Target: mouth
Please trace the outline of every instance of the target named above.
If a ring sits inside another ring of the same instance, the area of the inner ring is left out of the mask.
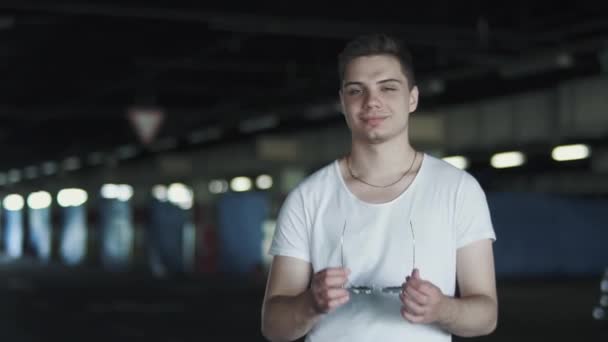
[[[362,118],[362,121],[366,124],[370,126],[376,126],[382,123],[386,118],[387,117],[368,117],[366,118]]]

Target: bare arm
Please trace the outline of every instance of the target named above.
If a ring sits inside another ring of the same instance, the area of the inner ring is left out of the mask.
[[[332,310],[348,301],[348,292],[341,287],[346,281],[347,272],[339,268],[322,270],[313,276],[310,264],[299,259],[283,256],[277,256],[273,260],[268,279],[262,310],[262,334],[271,341],[290,341],[295,340],[307,334],[324,313]]]
[[[457,253],[457,276],[460,292],[460,298],[447,298],[445,313],[441,319],[440,324],[453,334],[465,337],[469,337],[489,334],[495,330],[497,323],[497,298],[492,244],[491,240],[482,240],[461,248]]]
[[[439,289],[431,283],[420,278],[417,270],[409,277],[404,285],[404,293],[401,297],[403,303],[402,314],[406,320],[416,323],[436,323],[449,332],[458,336],[469,337],[487,335],[495,330],[497,323],[497,299],[492,244],[491,240],[481,240],[459,249],[457,253],[457,276],[460,292],[460,297],[456,298],[443,295]]]

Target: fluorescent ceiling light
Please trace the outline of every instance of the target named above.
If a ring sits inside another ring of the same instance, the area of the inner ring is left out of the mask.
[[[589,146],[582,144],[575,144],[571,145],[564,145],[555,147],[552,151],[552,158],[557,161],[566,161],[584,159],[589,157],[591,152]]]
[[[491,165],[495,168],[505,168],[516,167],[520,166],[524,164],[526,159],[524,154],[522,152],[514,151],[504,152],[495,154],[491,158]]]
[[[447,162],[456,167],[463,170],[467,168],[469,164],[469,162],[467,158],[463,156],[450,156],[442,158],[442,159]]]

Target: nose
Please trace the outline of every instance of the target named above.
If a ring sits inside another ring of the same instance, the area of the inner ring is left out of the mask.
[[[380,108],[382,105],[381,98],[380,100],[379,94],[373,91],[368,91],[365,100],[365,106],[368,108]]]

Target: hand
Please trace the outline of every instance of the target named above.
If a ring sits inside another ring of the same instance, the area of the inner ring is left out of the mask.
[[[401,314],[403,318],[412,323],[432,323],[439,320],[442,308],[446,298],[438,287],[430,282],[420,278],[420,274],[418,269],[414,269],[411,275],[406,277],[406,281],[402,286],[402,291],[400,294],[400,299],[402,303]]]
[[[327,268],[314,274],[311,284],[311,290],[313,301],[313,307],[317,313],[327,313],[348,302],[349,298],[349,292],[342,287],[347,283],[347,278],[350,273],[350,270],[343,268]]]

